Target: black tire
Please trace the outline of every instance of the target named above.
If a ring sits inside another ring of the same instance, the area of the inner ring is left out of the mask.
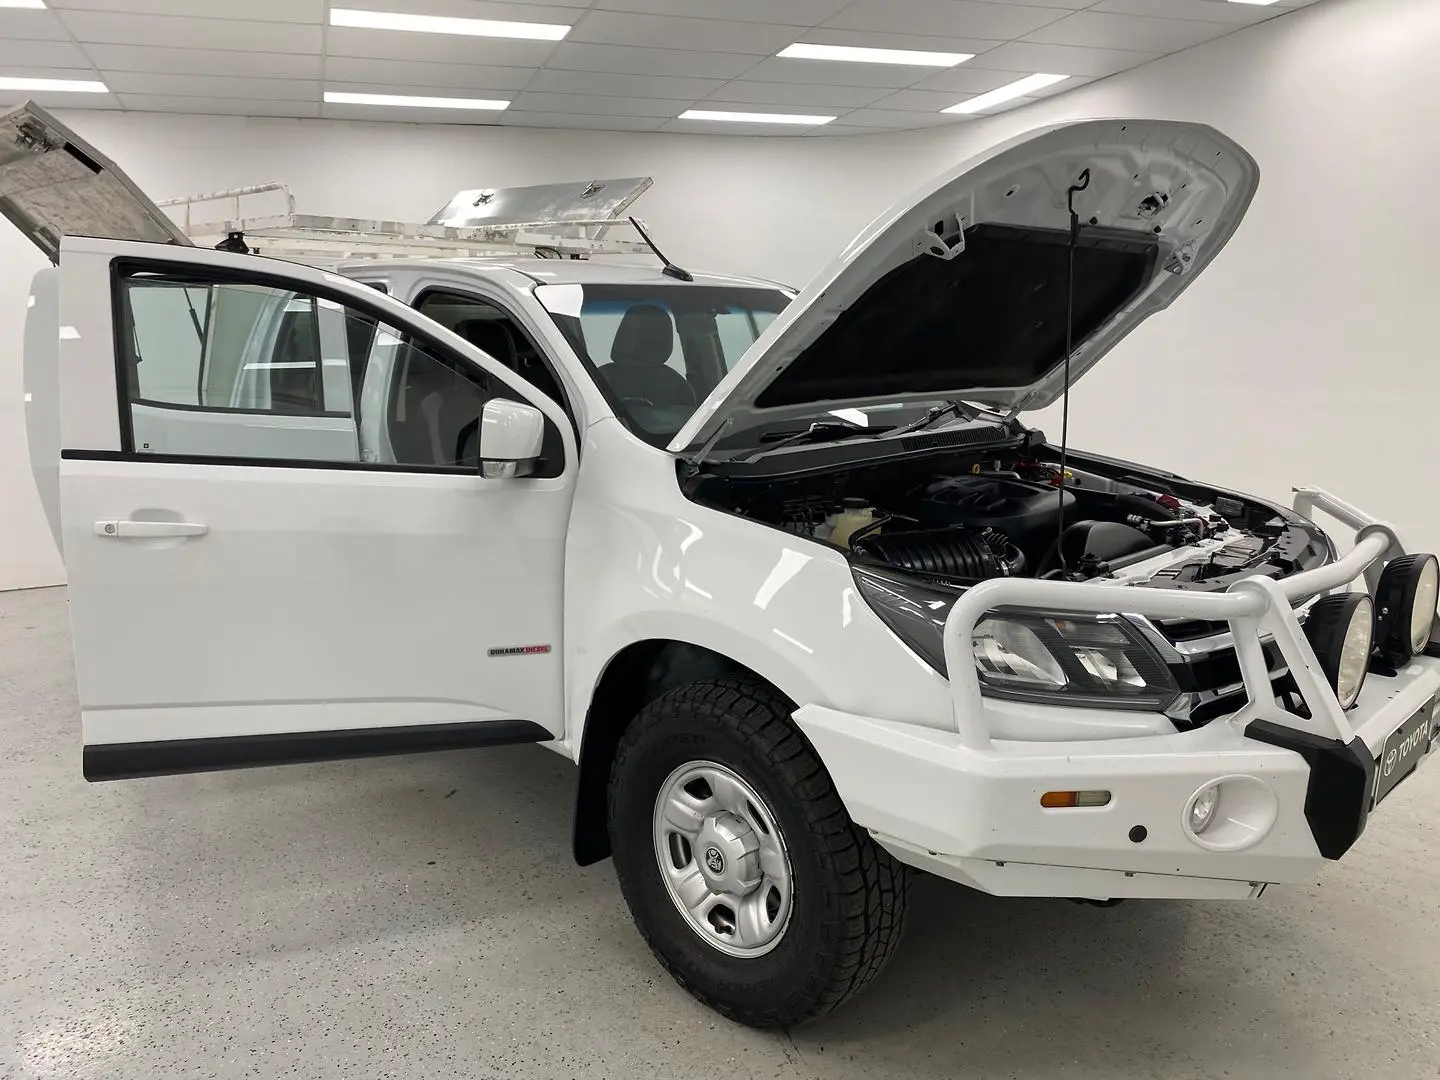
[[[888,961],[900,941],[908,897],[908,871],[852,822],[819,758],[789,719],[790,706],[766,685],[736,677],[693,682],[669,691],[642,710],[623,735],[611,771],[608,796],[610,837],[619,883],[638,928],[661,964],[696,998],[738,1023],[761,1028],[788,1027],[826,1014],[864,988]],[[662,879],[652,831],[655,802],[667,777],[681,764],[698,760],[717,762],[741,776],[769,806],[789,850],[794,900],[785,933],[771,952],[751,957],[730,956],[710,944],[681,916]]]

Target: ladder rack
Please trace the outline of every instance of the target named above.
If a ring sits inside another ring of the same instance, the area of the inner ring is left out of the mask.
[[[633,180],[461,192],[429,222],[417,223],[296,213],[294,194],[286,183],[273,182],[170,199],[158,202],[196,245],[250,252],[318,266],[331,266],[349,260],[399,258],[451,259],[524,254],[561,258],[587,258],[594,255],[653,255],[648,243],[608,235],[614,227],[633,225],[622,213],[650,184],[649,177]],[[613,185],[620,186],[615,195],[590,205],[581,204]],[[525,220],[506,220],[505,207],[511,216],[542,213]],[[196,210],[214,203],[224,204],[217,209]]]

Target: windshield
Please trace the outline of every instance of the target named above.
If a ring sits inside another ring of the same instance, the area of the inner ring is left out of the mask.
[[[777,288],[678,283],[674,284],[568,284],[539,286],[535,293],[625,423],[644,440],[662,446],[668,443],[791,298]]]

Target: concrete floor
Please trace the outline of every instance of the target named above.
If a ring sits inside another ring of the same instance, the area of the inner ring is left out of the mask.
[[[631,926],[608,864],[578,870],[568,857],[572,768],[555,754],[531,747],[92,785],[79,779],[79,738],[63,589],[0,595],[0,1077],[409,1077],[813,1077],[1130,1078],[1297,1077],[1421,1078],[1440,1073],[1440,769],[1401,787],[1353,854],[1308,887],[1276,888],[1256,903],[1133,902],[1111,910],[985,897],[935,879],[921,880],[907,938],[893,964],[866,994],[836,1015],[785,1035],[742,1030],[696,1004],[659,971]]]

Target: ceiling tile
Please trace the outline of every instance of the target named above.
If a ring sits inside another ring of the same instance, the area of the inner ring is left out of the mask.
[[[871,87],[897,89],[909,86],[933,73],[934,69],[911,66],[772,58],[765,59],[745,73],[746,79],[752,81],[798,83],[817,85]]]
[[[780,106],[822,106],[832,108],[855,108],[870,104],[889,93],[889,88],[832,86],[795,83],[759,82],[747,80],[736,80],[724,84],[705,100],[738,104],[754,104]]]
[[[320,104],[320,116],[327,119],[369,121],[431,125],[478,126],[498,126],[500,117],[504,116],[504,112],[492,111],[441,109],[356,105]]]
[[[120,96],[124,108],[141,111],[174,112],[197,114],[285,117],[318,117],[320,109],[318,101],[270,101],[260,102],[246,98],[228,98],[130,94]]]
[[[0,65],[18,70],[21,65],[53,68],[90,69],[91,63],[79,46],[69,41],[31,41],[0,37]]]
[[[565,94],[525,91],[515,96],[511,111],[526,112],[574,113],[580,115],[621,115],[662,118],[673,118],[694,104],[694,99],[672,101],[655,98]]]
[[[977,54],[1002,44],[1003,40],[965,37],[951,37],[936,35],[920,35],[866,31],[832,29],[821,27],[806,32],[796,40],[816,44],[915,50],[920,51],[939,51]]]
[[[328,78],[322,86],[325,91],[368,94],[379,93],[404,96],[454,98],[470,98],[511,101],[515,96],[515,91],[480,85],[461,89],[435,86],[431,84],[389,84],[377,85],[365,82],[357,83],[339,82]],[[409,107],[388,107],[397,114],[411,111]]]
[[[909,128],[938,126],[960,122],[958,116],[889,109],[868,108],[854,111],[846,114],[838,121],[850,126],[893,128]]]
[[[890,130],[899,130],[874,127],[852,126],[842,124],[837,121],[811,129],[807,129],[802,133],[803,137],[871,136]]]
[[[122,106],[117,96],[109,94],[84,94],[31,91],[7,91],[0,91],[0,109],[7,109],[30,100],[46,108],[57,109],[67,109],[82,108],[86,110],[120,110]],[[88,99],[82,103],[76,99],[82,97]]]
[[[107,85],[115,92],[125,95],[189,96],[223,98],[250,98],[260,100],[303,101],[320,99],[320,81],[202,75],[180,75],[126,72],[113,72],[106,77]]]
[[[1022,36],[1066,15],[1066,9],[974,2],[967,0],[857,0],[852,5],[825,23],[826,28],[884,31],[892,31],[900,27],[911,33],[1004,40]]]
[[[657,131],[672,121],[667,118],[624,116],[587,116],[568,113],[509,113],[501,113],[501,126],[512,127],[540,127],[570,129],[624,131]]]
[[[43,10],[17,9],[0,9],[0,41],[19,40],[42,40],[65,41],[70,39],[69,33],[54,13]]]
[[[48,6],[64,14],[73,11],[107,12],[140,15],[155,15],[234,19],[240,14],[248,20],[320,24],[323,18],[324,0],[246,0],[240,13],[232,0],[47,0]]]
[[[795,40],[795,27],[714,19],[696,19],[610,12],[591,12],[582,19],[567,37],[566,41],[755,54],[759,56],[771,55]]]
[[[759,22],[807,27],[816,25],[847,7],[851,0],[723,0],[723,16],[738,21]],[[717,14],[717,0],[599,0],[594,5],[597,10],[617,11],[663,15],[705,17]]]
[[[562,42],[545,64],[546,68],[620,73],[729,78],[737,77],[755,64],[755,56],[725,53],[710,53],[657,48]]]
[[[139,46],[93,44],[84,49],[102,73],[117,71],[140,71],[161,73],[215,75],[234,75],[269,78],[320,78],[322,61],[319,56],[278,53],[255,53]]]
[[[824,125],[769,124],[765,123],[688,120],[682,120],[677,118],[666,123],[661,130],[667,133],[695,134],[748,137],[765,136],[797,136]]]
[[[546,69],[536,72],[524,87],[529,90],[579,94],[600,94],[637,97],[650,96],[674,100],[688,99],[697,100],[727,84],[724,79],[712,79]]]
[[[1048,73],[1102,77],[1138,66],[1157,57],[1160,53],[1126,50],[1038,44],[1029,42],[1012,42],[977,57],[966,64],[966,68],[1004,71],[1020,74],[1042,72]]]
[[[938,113],[945,109],[958,103],[968,95],[954,93],[912,89],[905,89],[883,98],[873,103],[876,109],[929,113]]]
[[[555,51],[556,42],[501,39],[409,32],[386,32],[357,28],[327,27],[325,40],[327,55],[426,62],[538,68]]]
[[[324,79],[335,82],[364,83],[372,86],[421,85],[452,90],[474,90],[480,88],[514,91],[524,88],[535,73],[533,68],[469,65],[330,56],[324,60]]]
[[[1229,0],[1101,0],[1086,10],[1100,12],[1230,23],[1246,26],[1276,17],[1285,10],[1278,7],[1229,2]]]
[[[180,48],[206,48],[248,51],[318,54],[321,47],[321,27],[269,22],[254,22],[230,19],[190,18],[76,11],[65,14],[65,23],[79,42],[142,45],[161,45]]]
[[[986,3],[1005,5],[1051,8],[1069,11],[1085,9],[1093,5],[1096,0],[982,0]]]
[[[1162,53],[1180,50],[1234,31],[1236,27],[1231,24],[1101,13],[1082,11],[1066,17],[1026,36],[1028,42],[1127,49]]]
[[[914,84],[914,90],[939,91],[954,94],[973,94],[991,90],[1015,80],[1016,74],[1012,71],[980,68],[972,61],[941,72]]]

